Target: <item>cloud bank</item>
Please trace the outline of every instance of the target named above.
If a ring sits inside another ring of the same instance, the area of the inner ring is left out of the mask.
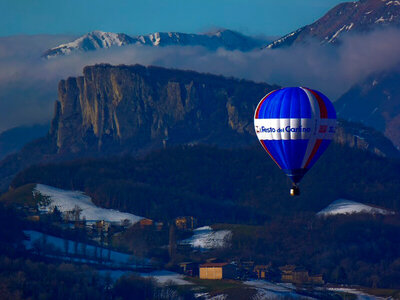
[[[45,50],[60,43],[69,41],[71,37],[43,36],[19,36],[7,38],[0,38],[0,131],[23,124],[48,122],[52,115],[53,104],[57,97],[57,84],[60,79],[81,75],[84,66],[98,63],[155,65],[166,67],[218,74],[285,86],[306,86],[320,90],[334,101],[353,85],[372,73],[387,70],[400,63],[400,29],[387,29],[364,34],[349,34],[343,37],[341,44],[337,46],[321,46],[315,41],[310,41],[305,45],[294,46],[284,49],[259,49],[251,52],[229,51],[222,49],[213,52],[201,47],[182,47],[172,46],[160,48],[145,46],[127,46],[119,48],[106,49],[45,60],[39,57]],[[255,103],[260,99],[254,99]]]

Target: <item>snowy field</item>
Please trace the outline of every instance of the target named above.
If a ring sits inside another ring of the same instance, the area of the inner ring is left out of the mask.
[[[343,292],[355,295],[357,300],[375,300],[386,299],[388,298],[384,298],[370,295],[358,290],[350,288],[330,288],[327,290],[338,292]]]
[[[149,266],[150,264],[149,260],[140,259],[136,259],[132,256],[127,254],[114,251],[110,251],[107,249],[98,247],[60,238],[42,233],[37,231],[25,230],[24,234],[30,238],[23,243],[27,250],[41,248],[45,256],[59,258],[75,262],[90,263],[99,264],[100,257],[102,257],[102,265],[104,265],[115,268],[135,268]],[[109,256],[110,260],[107,261]]]
[[[157,284],[161,286],[166,285],[194,285],[191,282],[184,280],[184,275],[169,271],[165,270],[154,271],[149,273],[137,273],[129,271],[119,270],[102,270],[98,272],[104,276],[109,276],[114,282],[120,278],[125,275],[135,275],[140,276],[146,278],[150,278],[154,279]]]
[[[150,277],[154,279],[158,284],[163,285],[171,285],[169,284],[176,285],[192,285],[192,283],[188,281],[184,280],[184,275],[164,270],[160,270],[162,271],[156,271],[149,273],[141,273],[140,276],[145,277]]]
[[[34,193],[39,193],[50,198],[51,202],[47,205],[38,207],[42,211],[51,211],[55,206],[63,213],[73,210],[77,205],[82,211],[80,217],[85,217],[88,223],[102,220],[113,223],[120,223],[124,220],[129,220],[132,225],[136,223],[143,218],[132,214],[118,211],[118,210],[102,208],[97,206],[92,202],[91,198],[80,191],[75,191],[65,190],[42,184],[37,184],[33,192]]]
[[[377,214],[394,214],[394,212],[387,210],[374,207],[357,202],[349,200],[343,199],[338,199],[329,205],[329,206],[317,213],[318,216],[324,216],[342,214],[362,213]]]
[[[185,240],[181,241],[181,244],[190,244],[194,248],[198,248],[206,250],[210,249],[221,248],[225,247],[229,242],[232,236],[231,231],[227,230],[213,231],[210,226],[206,226],[195,229],[194,232],[193,236]]]
[[[310,297],[304,296],[296,293],[295,288],[290,284],[286,284],[274,283],[266,281],[260,280],[252,280],[250,281],[245,281],[244,284],[252,287],[256,289],[257,293],[254,299],[260,300],[267,299],[317,299]]]

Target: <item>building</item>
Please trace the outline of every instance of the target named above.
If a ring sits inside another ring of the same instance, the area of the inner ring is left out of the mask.
[[[153,220],[145,218],[144,218],[140,220],[139,223],[140,227],[143,228],[147,227],[148,226],[153,226]]]
[[[271,267],[271,264],[267,264],[269,265],[256,265],[253,270],[253,271],[256,275],[258,279],[266,279],[267,277],[267,272],[269,272]]]
[[[234,265],[227,263],[206,263],[199,266],[199,275],[200,279],[232,279],[236,277],[236,268]]]
[[[175,226],[179,229],[184,230],[189,229],[193,230],[197,224],[197,220],[192,216],[185,216],[183,217],[179,217],[175,219]]]
[[[309,276],[312,284],[321,285],[325,284],[325,282],[324,282],[322,274],[316,274],[318,275],[313,275]]]
[[[38,215],[31,215],[33,216],[28,216],[27,219],[31,221],[37,222],[40,221],[40,216]]]
[[[190,262],[183,262],[179,264],[179,265],[183,273],[188,276],[194,277],[199,275],[199,265],[198,263]]]
[[[108,232],[109,229],[111,225],[109,222],[102,220],[98,221],[96,221],[94,225],[94,227],[98,232],[99,233],[104,232],[102,233],[107,232]]]
[[[297,267],[293,265],[285,265],[287,266],[280,267],[280,269],[282,273],[281,280],[284,282],[286,282],[298,284],[324,284],[324,282],[323,278],[321,274],[317,275],[309,275],[308,271],[302,268]]]
[[[296,266],[292,265],[286,265],[284,266],[279,268],[281,272],[281,280],[284,282],[293,282],[293,273],[296,268]]]
[[[254,265],[255,265],[254,261],[241,261],[239,264],[241,268],[245,270],[250,272],[251,271],[254,269]]]

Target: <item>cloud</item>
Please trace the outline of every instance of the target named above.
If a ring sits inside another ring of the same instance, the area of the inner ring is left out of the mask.
[[[143,46],[128,46],[78,54],[46,60],[39,57],[45,50],[60,43],[69,41],[72,37],[48,36],[20,36],[0,39],[0,131],[18,125],[49,121],[52,115],[53,104],[57,96],[57,84],[60,79],[80,75],[84,66],[98,63],[155,65],[224,75],[287,86],[306,86],[320,90],[333,100],[337,98],[353,85],[372,73],[386,70],[400,63],[400,29],[387,29],[363,34],[347,34],[339,46],[321,46],[315,41],[310,41],[305,45],[299,45],[284,49],[264,50],[259,49],[251,52],[229,51],[222,49],[213,52],[201,47],[181,47],[173,46],[158,48]]]

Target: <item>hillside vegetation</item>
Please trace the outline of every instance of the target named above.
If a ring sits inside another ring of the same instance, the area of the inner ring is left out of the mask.
[[[290,183],[279,169],[260,147],[231,150],[224,150],[203,146],[192,147],[188,146],[177,147],[154,152],[140,159],[128,156],[120,158],[83,160],[30,167],[16,176],[11,186],[15,188],[28,183],[42,183],[57,187],[84,191],[93,198],[96,205],[120,210],[155,219],[166,220],[183,215],[192,215],[205,222],[223,222],[261,224],[274,215],[290,215],[306,212],[317,212],[339,198],[350,199],[399,211],[400,180],[398,176],[400,169],[400,164],[365,152],[333,144],[327,152],[301,182],[302,195],[293,199],[288,194]]]

